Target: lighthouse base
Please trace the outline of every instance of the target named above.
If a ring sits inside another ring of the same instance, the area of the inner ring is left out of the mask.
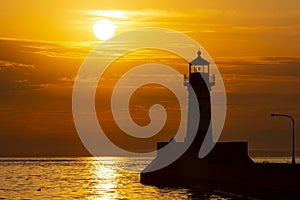
[[[159,156],[152,161],[141,174],[140,179],[141,183],[148,185],[152,185],[160,187],[183,187],[192,188],[203,187],[209,189],[245,195],[251,197],[265,198],[276,197],[281,197],[285,199],[290,198],[300,198],[300,165],[281,164],[271,163],[254,163],[248,155],[247,142],[224,142],[216,144],[213,150],[205,158],[201,159],[197,157],[185,154],[176,161],[164,168],[152,172],[149,167],[154,167],[159,160]]]

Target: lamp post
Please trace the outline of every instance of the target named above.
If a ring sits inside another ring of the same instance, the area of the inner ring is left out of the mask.
[[[291,115],[281,114],[273,114],[272,112],[271,117],[279,116],[283,117],[287,117],[287,118],[291,119],[292,123],[293,132],[292,137],[292,165],[295,165],[296,164],[295,157],[295,131],[294,133],[295,127],[295,122],[293,118],[294,117],[289,116]]]

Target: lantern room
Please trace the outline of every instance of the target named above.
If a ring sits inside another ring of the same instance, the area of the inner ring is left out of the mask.
[[[212,75],[210,75],[210,62],[209,62],[201,57],[201,53],[200,49],[197,53],[198,56],[192,61],[189,64],[189,79],[194,75],[192,74],[200,73],[205,82],[210,90],[211,90],[211,87],[215,85],[215,78],[214,74]],[[186,75],[185,77],[187,78]]]

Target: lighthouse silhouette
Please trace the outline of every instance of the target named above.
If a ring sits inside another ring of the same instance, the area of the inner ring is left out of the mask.
[[[248,156],[248,143],[244,141],[213,142],[211,123],[211,104],[210,93],[212,88],[215,84],[215,76],[210,74],[209,62],[201,57],[201,52],[198,50],[198,57],[189,63],[189,71],[188,75],[184,75],[184,84],[187,88],[188,92],[188,111],[187,134],[184,142],[176,142],[171,140],[167,146],[171,143],[173,148],[165,153],[158,153],[156,158],[140,173],[140,182],[147,185],[154,185],[160,187],[181,187],[194,188],[196,190],[203,188],[245,195],[251,197],[257,197],[265,199],[300,199],[300,164],[272,163],[256,163]],[[168,159],[174,152],[183,147],[187,147],[186,151],[182,154],[173,162],[161,168],[157,168],[163,161]],[[201,157],[201,152],[207,143],[215,144],[206,156]],[[166,145],[166,142],[158,142],[157,147]],[[200,117],[195,117],[197,113],[200,113]],[[151,168],[156,170],[149,171]]]
[[[184,142],[176,142],[173,138],[168,142],[157,142],[157,150],[161,149],[167,145],[172,142],[172,153],[167,151],[165,153],[157,151],[157,157],[160,158],[165,159],[176,151],[179,153],[181,152],[182,157],[192,157],[193,159],[197,159],[202,145],[206,146],[214,146],[213,142],[213,138],[211,118],[211,98],[210,93],[212,88],[215,84],[215,76],[210,74],[210,62],[201,57],[201,52],[199,50],[195,59],[188,63],[188,76],[186,73],[184,76],[184,86],[187,87],[188,95],[188,102],[187,123],[186,134]]]
[[[192,61],[189,64],[189,71],[188,76],[185,74],[184,83],[188,90],[188,109],[187,130],[185,142],[189,142],[193,141],[187,153],[191,156],[197,156],[200,148],[205,138],[207,143],[213,143],[212,127],[211,120],[211,106],[210,93],[212,88],[215,84],[215,76],[210,74],[210,62],[209,62],[201,57],[201,52],[200,49],[197,53],[198,56]],[[193,126],[194,121],[193,119],[197,113],[200,113],[200,120],[197,122],[199,126]],[[195,139],[191,133],[197,132]],[[196,94],[196,99],[192,98],[192,94]],[[193,102],[197,99],[197,103]],[[198,130],[191,130],[195,128]]]
[[[184,86],[186,86],[188,91],[188,106],[186,138],[183,142],[177,142],[173,140],[166,142],[157,142],[157,149],[170,146],[169,151],[163,152],[157,151],[157,156],[141,173],[141,183],[146,184],[160,186],[175,186],[196,185],[205,186],[209,185],[212,187],[219,186],[214,182],[220,178],[219,174],[222,174],[221,179],[229,182],[245,178],[250,180],[252,177],[240,170],[251,167],[254,163],[248,155],[248,151],[247,142],[218,142],[214,143],[213,138],[211,122],[211,97],[210,93],[215,83],[215,78],[213,74],[210,74],[210,62],[202,58],[200,50],[199,50],[195,59],[188,63],[188,74],[184,74]],[[201,157],[201,150],[208,144],[214,147],[206,156]],[[180,153],[177,159],[167,165],[160,165],[176,154],[176,151]],[[236,180],[231,178],[236,176]]]

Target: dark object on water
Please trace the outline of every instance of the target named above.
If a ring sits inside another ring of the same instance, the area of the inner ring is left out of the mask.
[[[198,186],[221,191],[245,195],[250,197],[282,199],[300,199],[300,164],[258,163],[253,162],[248,155],[248,146],[247,142],[217,142],[211,152],[204,158],[200,159],[198,156],[199,150],[206,135],[212,133],[207,131],[211,119],[210,96],[210,88],[214,83],[207,85],[204,79],[210,77],[209,72],[209,67],[203,72],[195,71],[194,64],[202,65],[210,63],[202,61],[204,60],[199,58],[189,64],[189,77],[184,78],[190,80],[188,84],[192,87],[196,94],[199,104],[199,108],[190,108],[190,101],[189,108],[188,119],[190,115],[190,110],[198,109],[200,113],[201,118],[198,123],[198,130],[195,138],[185,153],[174,162],[164,168],[153,171],[148,169],[157,169],[158,163],[162,162],[162,158],[158,155],[141,174],[141,183],[149,185],[153,185],[161,187],[193,187]],[[164,146],[169,142],[158,142],[157,150]],[[184,145],[185,141],[181,143],[177,141],[177,145]],[[189,135],[189,131],[187,131],[187,138]],[[200,57],[200,52],[197,57]]]
[[[42,188],[38,188],[37,191],[42,191]]]

